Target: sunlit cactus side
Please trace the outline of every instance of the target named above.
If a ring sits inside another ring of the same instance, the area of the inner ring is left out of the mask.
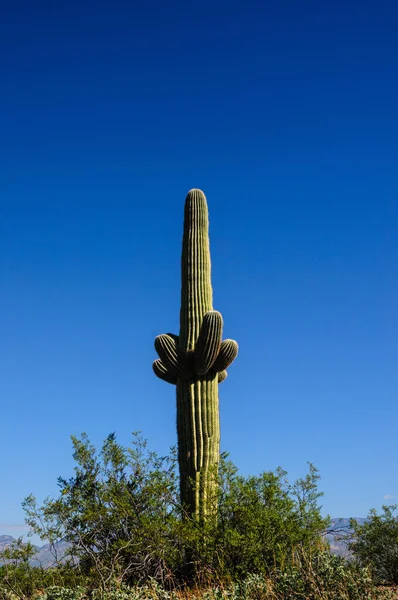
[[[180,325],[180,335],[164,334],[156,338],[155,347],[160,359],[153,362],[153,370],[158,377],[177,386],[177,414],[178,456],[180,472],[180,489],[181,501],[190,515],[201,521],[216,510],[216,477],[220,454],[220,434],[218,385],[228,377],[226,370],[238,354],[238,344],[232,340],[222,341],[223,320],[221,314],[213,309],[212,300],[211,269],[208,227],[208,212],[206,198],[202,191],[194,189],[186,195],[182,252],[182,275]]]

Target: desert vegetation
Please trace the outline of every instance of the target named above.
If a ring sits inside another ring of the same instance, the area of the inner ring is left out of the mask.
[[[298,600],[371,600],[393,598],[394,590],[388,586],[398,583],[398,525],[394,507],[385,507],[381,516],[372,510],[365,524],[352,522],[352,538],[347,542],[351,555],[349,560],[332,554],[326,540],[329,520],[321,515],[318,471],[311,463],[303,478],[290,483],[283,468],[244,477],[220,450],[220,433],[218,387],[227,377],[226,371],[239,352],[235,340],[222,340],[223,319],[212,303],[207,201],[201,190],[191,190],[186,197],[183,235],[180,334],[162,334],[154,341],[159,357],[153,364],[154,374],[176,387],[177,411],[177,447],[164,457],[152,452],[138,433],[129,447],[120,446],[115,434],[110,434],[97,451],[86,434],[72,439],[76,472],[72,477],[59,479],[59,495],[40,504],[32,494],[23,503],[27,523],[34,534],[50,545],[52,560],[50,565],[39,565],[33,560],[36,548],[20,539],[5,548],[0,557],[0,600],[77,600],[102,598],[106,600],[165,599]]]
[[[115,435],[110,434],[99,451],[94,448],[87,435],[72,439],[75,464],[74,475],[68,479],[59,478],[59,495],[40,504],[30,495],[23,503],[27,522],[34,533],[51,544],[53,563],[45,568],[32,562],[34,546],[19,540],[2,552],[0,572],[0,597],[4,600],[35,598],[39,600],[102,598],[109,600],[160,599],[267,599],[352,600],[393,598],[397,574],[397,520],[391,507],[379,515],[372,511],[366,524],[355,528],[355,541],[351,542],[352,557],[348,560],[331,554],[324,536],[329,520],[322,517],[320,507],[319,474],[312,464],[303,478],[290,484],[283,469],[252,476],[242,476],[226,456],[221,456],[217,477],[217,512],[212,512],[202,524],[180,504],[177,451],[162,458],[149,449],[145,440],[137,433],[127,449],[119,444]]]

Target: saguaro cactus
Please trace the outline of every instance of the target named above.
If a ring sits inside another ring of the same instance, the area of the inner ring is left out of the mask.
[[[226,370],[238,354],[238,344],[233,340],[222,341],[223,320],[221,314],[213,309],[212,302],[211,268],[208,229],[208,212],[206,198],[202,191],[194,189],[188,193],[185,203],[184,226],[182,252],[182,277],[180,323],[180,335],[166,334],[158,336],[155,341],[155,347],[160,358],[153,363],[153,370],[158,377],[177,386],[177,423],[181,502],[192,516],[202,520],[216,509],[215,499],[217,467],[219,462],[220,442],[218,384],[226,379]]]

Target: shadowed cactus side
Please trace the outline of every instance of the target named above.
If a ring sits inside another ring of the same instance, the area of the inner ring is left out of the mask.
[[[202,520],[216,509],[216,476],[220,453],[220,435],[218,385],[228,377],[226,370],[238,354],[238,344],[233,340],[222,341],[223,320],[221,314],[213,309],[212,301],[211,268],[208,229],[208,211],[205,195],[199,190],[193,189],[186,195],[182,255],[182,277],[180,323],[180,335],[164,334],[156,338],[155,347],[160,359],[153,362],[153,370],[158,377],[177,386],[177,423],[181,502],[192,516]]]

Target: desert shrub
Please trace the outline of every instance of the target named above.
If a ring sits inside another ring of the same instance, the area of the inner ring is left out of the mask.
[[[381,589],[373,586],[367,571],[325,552],[314,557],[303,554],[295,566],[290,565],[287,571],[276,573],[270,578],[259,575],[249,575],[242,581],[208,588],[187,590],[167,590],[153,580],[144,586],[127,587],[123,586],[105,591],[101,590],[87,591],[82,595],[81,590],[71,590],[63,588],[52,588],[36,597],[36,600],[304,600],[394,600],[394,590]]]
[[[27,522],[35,533],[44,539],[61,540],[69,543],[68,555],[73,556],[80,572],[95,584],[105,589],[114,582],[140,583],[153,576],[163,583],[179,560],[178,517],[176,507],[177,489],[174,456],[161,458],[147,450],[146,442],[137,436],[132,447],[127,449],[120,447],[112,433],[106,440],[101,450],[98,454],[86,436],[72,439],[76,464],[74,477],[67,479],[59,478],[60,493],[58,498],[46,500],[40,508],[33,496],[28,497],[23,504],[27,517]]]
[[[248,576],[261,576],[263,581],[295,560],[298,551],[314,552],[322,546],[321,535],[327,522],[321,517],[319,504],[318,473],[312,465],[304,478],[290,484],[283,469],[246,477],[239,474],[235,466],[223,456],[219,472],[218,514],[203,523],[190,519],[180,505],[175,452],[164,458],[148,450],[145,440],[136,435],[130,448],[121,447],[112,433],[105,441],[100,451],[96,451],[86,435],[73,439],[75,470],[74,477],[59,480],[60,493],[55,499],[47,498],[40,507],[33,495],[24,500],[27,522],[35,533],[54,546],[59,539],[69,544],[67,554],[57,566],[36,578],[36,588],[55,590],[54,585],[64,589],[83,586],[104,591],[119,590],[121,585],[133,586],[156,582],[166,591],[182,585],[217,586],[221,589],[234,582],[249,582]],[[26,584],[22,591],[30,594],[29,563],[19,561],[19,567],[27,570]]]
[[[0,553],[0,600],[11,600],[14,598],[23,598],[32,596],[36,590],[43,586],[51,584],[51,571],[46,571],[38,567],[32,566],[31,561],[36,549],[33,545],[25,542],[20,537]]]
[[[321,535],[327,524],[327,520],[321,517],[318,500],[321,495],[317,487],[319,476],[315,468],[311,464],[307,477],[289,485],[286,472],[279,468],[274,472],[265,472],[257,476],[241,477],[233,464],[224,460],[221,465],[220,474],[220,491],[218,511],[215,523],[208,522],[203,533],[202,542],[198,544],[197,561],[197,572],[202,573],[210,573],[213,577],[212,581],[240,581],[249,575],[260,574],[266,576],[291,561],[298,548],[309,550],[322,546]]]
[[[87,591],[83,587],[77,586],[72,589],[60,586],[50,586],[43,592],[36,596],[36,600],[83,600],[87,598]]]
[[[24,542],[21,537],[0,552],[0,600],[20,600],[26,598],[33,598],[38,589],[46,589],[53,586],[57,586],[74,589],[83,582],[82,576],[78,569],[73,568],[70,564],[63,562],[55,566],[47,568],[37,565],[35,558],[36,549],[32,544]]]
[[[371,600],[376,598],[376,591],[369,570],[361,567],[338,556],[332,554],[328,551],[318,552],[311,554],[304,551],[299,551],[294,562],[286,566],[284,570],[279,572],[275,578],[275,592],[278,597],[288,600],[300,600],[304,598],[308,600]]]
[[[359,563],[370,567],[374,577],[379,583],[392,584],[398,584],[398,517],[396,513],[398,507],[395,505],[383,507],[380,515],[375,510],[371,510],[366,521],[360,525],[354,518],[351,522],[353,530],[353,540],[349,545],[350,550]]]

